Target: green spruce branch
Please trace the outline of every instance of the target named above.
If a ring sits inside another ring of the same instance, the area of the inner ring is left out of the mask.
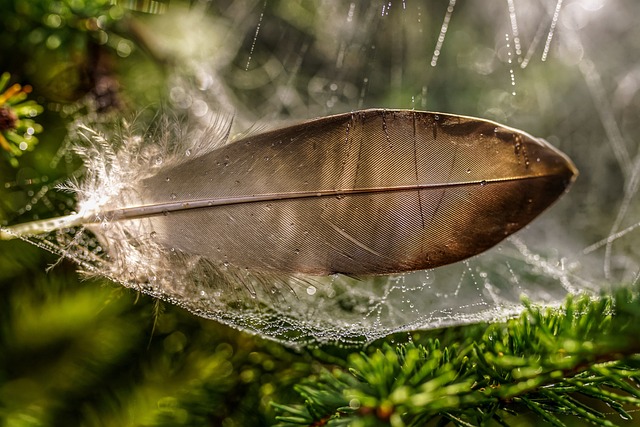
[[[632,418],[627,408],[640,405],[640,388],[636,385],[640,377],[640,342],[637,338],[640,326],[640,297],[634,292],[622,289],[612,295],[595,299],[585,296],[568,299],[562,310],[537,307],[526,302],[526,311],[518,318],[502,324],[489,325],[483,332],[446,345],[435,339],[412,342],[394,347],[386,343],[376,350],[354,354],[349,357],[347,369],[339,368],[309,378],[295,388],[305,404],[285,405],[274,403],[281,426],[305,425],[310,426],[336,426],[349,425],[368,426],[389,425],[396,426],[449,425],[462,426],[493,425],[509,425],[515,414],[532,413],[554,426],[563,426],[567,415],[596,425],[609,426],[617,425],[602,411],[602,406],[623,420]]]

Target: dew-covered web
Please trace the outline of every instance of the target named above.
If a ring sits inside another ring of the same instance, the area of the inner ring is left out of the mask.
[[[146,281],[124,280],[90,252],[82,252],[84,237],[55,236],[67,245],[56,247],[95,271],[182,306],[194,313],[295,346],[331,342],[345,344],[367,343],[390,333],[501,319],[520,312],[522,295],[539,304],[558,305],[568,293],[593,292],[638,282],[640,276],[639,245],[634,245],[640,216],[637,192],[640,179],[640,157],[636,139],[640,134],[640,67],[636,63],[640,30],[633,19],[640,11],[640,3],[632,1],[566,1],[558,0],[444,3],[403,0],[376,2],[292,2],[238,0],[217,5],[203,1],[146,23],[169,53],[180,59],[167,92],[175,109],[187,112],[204,126],[218,114],[234,114],[232,134],[251,128],[272,127],[274,122],[298,120],[370,107],[420,109],[475,116],[494,120],[546,139],[571,157],[581,173],[570,192],[524,230],[485,253],[454,265],[391,277],[351,278],[338,275],[307,280],[239,280],[236,287],[213,286],[207,269],[179,259],[190,273],[176,279],[175,271]]]

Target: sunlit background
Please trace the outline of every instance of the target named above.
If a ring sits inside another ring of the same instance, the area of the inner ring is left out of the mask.
[[[421,2],[408,0],[375,2],[244,0],[214,1],[0,1],[0,72],[11,73],[5,91],[15,83],[32,88],[23,95],[38,103],[24,108],[25,127],[0,147],[0,225],[70,213],[75,207],[73,196],[53,190],[56,185],[81,175],[81,163],[73,153],[67,132],[73,121],[112,122],[135,115],[152,116],[160,108],[206,126],[219,114],[234,115],[233,133],[258,131],[292,121],[372,107],[429,110],[488,118],[544,138],[573,158],[581,174],[570,193],[516,239],[487,255],[442,272],[421,273],[422,286],[413,297],[399,296],[397,308],[421,302],[420,310],[430,310],[422,293],[446,295],[458,318],[477,306],[490,308],[473,319],[479,322],[500,314],[508,292],[512,302],[522,291],[539,300],[558,304],[568,291],[598,290],[639,281],[638,215],[640,86],[640,4],[632,0],[507,0],[500,2]],[[24,241],[0,242],[0,417],[9,425],[220,425],[224,426],[273,425],[274,413],[268,402],[293,400],[292,385],[331,359],[327,354],[313,358],[314,347],[298,353],[280,344],[196,316],[104,280],[84,280],[73,264]],[[463,277],[476,285],[454,293]],[[436,326],[416,314],[414,326]],[[340,358],[346,349],[334,348],[328,352]],[[396,324],[390,330],[411,330],[411,326]]]

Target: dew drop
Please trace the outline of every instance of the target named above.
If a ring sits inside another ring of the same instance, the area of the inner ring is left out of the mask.
[[[486,180],[482,180],[480,183],[481,186],[485,186],[487,183],[487,181]]]
[[[630,415],[623,413],[618,412],[620,418],[626,421],[632,420],[632,417]]]
[[[177,194],[175,193],[171,193],[170,195],[170,199],[172,200],[176,200],[177,198]]]
[[[441,53],[446,34],[448,29],[451,18],[457,0],[450,0],[449,5],[441,26],[440,33],[438,37],[431,61],[431,66],[434,67],[437,65],[438,59]]]
[[[267,5],[267,0],[265,0],[262,9],[253,39],[250,50],[247,62],[245,68],[246,72],[249,68],[250,64],[257,40],[259,34],[263,19],[265,10]]]
[[[468,174],[472,173],[471,172],[471,169],[467,169],[466,172]]]

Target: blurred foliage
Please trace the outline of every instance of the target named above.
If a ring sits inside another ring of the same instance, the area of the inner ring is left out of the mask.
[[[10,79],[10,74],[5,72],[0,77],[0,113],[0,146],[4,151],[4,156],[14,167],[18,165],[17,159],[24,151],[32,150],[38,141],[34,134],[42,132],[42,127],[32,119],[44,109],[34,101],[26,99],[31,90],[30,86],[22,86],[17,83],[7,87]]]
[[[1,39],[0,48],[3,52],[12,52],[12,55],[3,55],[2,66],[6,70],[25,76],[50,99],[65,101],[75,101],[86,92],[100,90],[100,73],[104,71],[99,57],[104,46],[113,49],[122,54],[130,52],[130,42],[123,38],[110,37],[112,27],[125,16],[125,11],[109,0],[93,1],[46,1],[24,2],[2,0],[1,5],[3,12],[0,20],[4,35]]]
[[[2,318],[0,365],[0,418],[6,426],[107,425],[119,426],[128,425],[269,425],[269,402],[276,396],[289,399],[291,387],[315,368],[312,360],[290,352],[275,343],[267,342],[230,330],[221,325],[192,316],[172,307],[157,313],[157,303],[146,297],[94,282],[80,283],[71,265],[64,263],[58,267],[55,275],[26,279],[31,271],[41,268],[41,253],[23,242],[10,242],[16,255],[13,259],[2,258]]]
[[[568,301],[564,313],[534,309],[508,324],[471,326],[414,334],[411,343],[397,345],[412,337],[396,336],[363,350],[332,347],[295,352],[99,280],[81,281],[74,266],[24,242],[0,242],[0,421],[5,426],[255,426],[275,424],[278,412],[282,423],[309,425],[400,425],[407,424],[472,425],[488,420],[505,425],[535,425],[541,418],[556,425],[581,425],[584,419],[605,426],[619,415],[633,415],[628,405],[638,405],[638,360],[635,356],[640,310],[637,295],[621,293],[614,299]],[[371,106],[418,108],[428,105],[432,109],[507,120],[565,143],[581,168],[603,155],[570,142],[603,139],[603,132],[563,126],[569,115],[584,116],[581,123],[593,121],[584,107],[591,101],[578,96],[580,83],[570,77],[564,62],[529,68],[530,84],[518,74],[519,90],[532,96],[510,97],[507,70],[498,68],[500,45],[479,46],[472,42],[495,31],[481,19],[495,20],[490,8],[459,8],[454,18],[468,25],[450,34],[440,60],[441,74],[428,64],[447,3],[443,2],[416,16],[431,33],[427,50],[422,31],[393,31],[407,18],[399,13],[358,33],[343,25],[349,4],[325,2],[321,8],[305,1],[205,1],[0,0],[0,71],[10,72],[13,80],[24,84],[9,103],[26,128],[41,129],[29,119],[44,109],[37,121],[45,128],[34,150],[35,139],[7,140],[9,144],[29,144],[17,168],[8,167],[16,158],[0,161],[0,224],[65,213],[73,209],[73,199],[48,190],[65,179],[78,176],[78,164],[66,144],[66,127],[80,116],[97,121],[164,101],[179,109],[197,111],[205,104],[224,109],[233,106],[241,126],[282,116],[307,117]],[[586,198],[578,204],[558,207],[572,213],[566,221],[578,223],[616,200],[611,183],[624,181],[617,171],[612,179],[599,178],[614,167],[610,162],[599,166],[601,173],[576,185],[602,188],[598,204]],[[202,99],[192,99],[170,82],[172,71],[183,70],[187,80],[201,91]],[[599,47],[605,64],[615,63],[609,56],[630,54],[615,45]],[[536,82],[551,75],[560,82],[561,92],[545,92]],[[625,113],[624,125],[633,134],[640,122],[630,111]],[[592,234],[611,221],[606,211],[592,227]],[[208,74],[197,66],[205,63],[215,71]],[[34,89],[26,102],[27,83]],[[620,20],[620,31],[632,31]],[[380,14],[378,2],[370,16]]]

